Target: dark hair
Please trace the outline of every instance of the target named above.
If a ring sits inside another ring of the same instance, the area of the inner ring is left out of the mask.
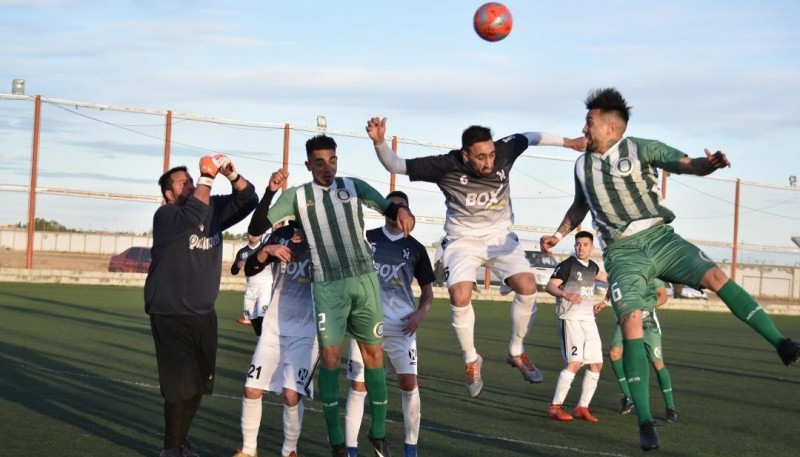
[[[585,101],[585,105],[587,110],[599,109],[603,113],[613,112],[618,114],[627,124],[629,120],[632,107],[628,105],[621,93],[614,88],[602,88],[590,92]]]
[[[491,130],[487,127],[472,125],[463,131],[462,136],[462,150],[465,151],[477,142],[490,141],[493,139]]]
[[[576,233],[575,237],[576,241],[580,238],[586,238],[591,239],[589,240],[593,242],[594,238],[593,234],[591,232],[585,231],[581,231],[577,233]]]
[[[305,145],[306,147],[307,157],[310,157],[314,151],[321,150],[331,150],[336,151],[337,145],[334,139],[324,134],[320,134],[311,138],[307,141]]]
[[[188,170],[186,166],[178,166],[172,168],[163,174],[161,176],[158,181],[159,187],[160,185],[162,195],[166,201],[165,192],[171,189],[173,183],[172,176],[175,172],[182,171],[188,173]]]
[[[407,194],[401,191],[395,190],[386,195],[385,197],[387,200],[393,197],[397,197],[401,198],[405,201],[407,206],[409,204],[409,200]]]

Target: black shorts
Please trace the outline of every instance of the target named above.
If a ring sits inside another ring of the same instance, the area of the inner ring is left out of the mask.
[[[185,400],[200,394],[212,394],[215,378],[214,374],[218,339],[216,311],[207,314],[195,316],[177,315],[150,315],[151,329],[155,345],[161,395],[169,402]]]

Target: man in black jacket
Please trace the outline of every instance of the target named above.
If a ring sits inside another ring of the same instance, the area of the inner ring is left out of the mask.
[[[222,232],[247,217],[259,203],[254,186],[237,173],[227,156],[219,155],[200,158],[200,175],[197,188],[185,166],[172,168],[161,176],[159,183],[165,202],[154,214],[152,260],[144,288],[145,310],[150,317],[151,329],[155,345],[160,387],[164,400],[165,433],[161,457],[197,457],[187,439],[188,431],[204,394],[211,394],[213,390],[217,343],[217,319],[214,305],[219,292],[223,246]],[[231,181],[232,191],[230,195],[210,196],[213,179],[219,171]]]

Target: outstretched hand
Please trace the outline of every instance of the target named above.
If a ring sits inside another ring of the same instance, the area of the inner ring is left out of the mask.
[[[379,145],[385,142],[386,123],[387,119],[385,118],[374,117],[367,121],[366,130],[368,135],[373,141],[374,145]]]
[[[704,151],[709,164],[714,170],[731,166],[730,162],[725,154],[721,151],[717,151],[712,154],[709,149],[705,149]]]

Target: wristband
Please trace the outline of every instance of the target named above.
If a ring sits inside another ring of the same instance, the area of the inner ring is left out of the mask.
[[[209,176],[203,175],[198,180],[198,185],[203,185],[208,187],[211,188],[213,183],[213,178]]]
[[[226,176],[228,180],[232,183],[236,181],[240,178],[240,176],[237,171],[233,170],[228,176]]]
[[[559,232],[555,232],[552,236],[558,239],[559,241],[563,239],[563,235]]]

